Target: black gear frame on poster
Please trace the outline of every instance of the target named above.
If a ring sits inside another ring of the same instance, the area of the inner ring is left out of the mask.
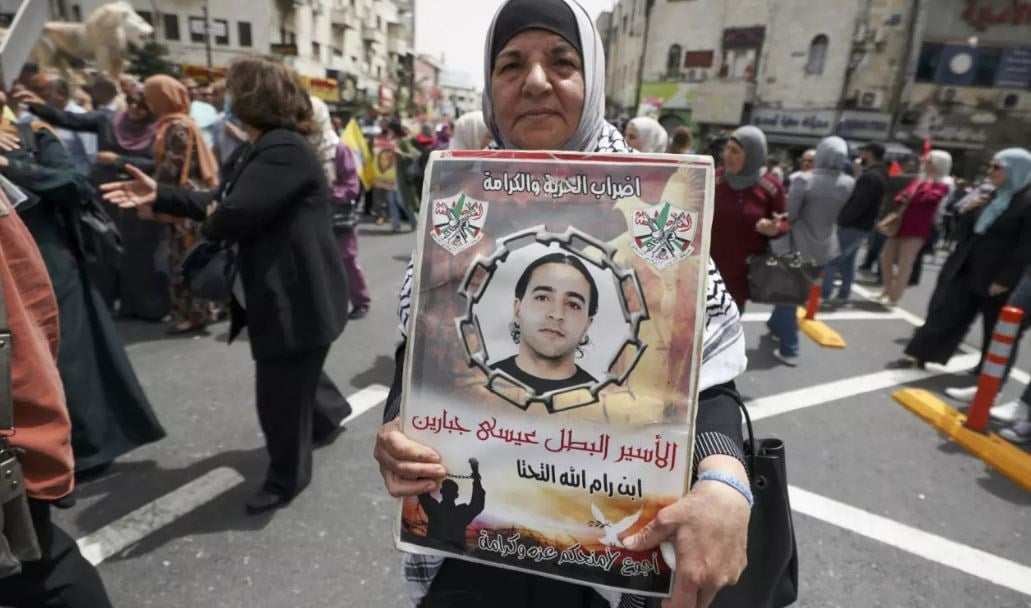
[[[466,363],[487,375],[486,388],[506,401],[526,411],[534,403],[541,403],[552,413],[588,406],[597,403],[599,394],[606,386],[623,384],[636,366],[647,347],[638,338],[641,323],[649,318],[646,299],[636,273],[632,268],[623,269],[614,262],[616,249],[573,227],[568,228],[564,233],[550,233],[545,225],[525,229],[497,240],[498,247],[490,256],[478,255],[470,265],[459,289],[466,300],[465,315],[454,320],[465,351]],[[610,359],[603,379],[591,385],[582,385],[540,394],[503,371],[489,368],[489,357],[479,319],[474,310],[486,292],[499,265],[506,261],[510,253],[531,244],[556,245],[587,263],[610,273],[617,279],[617,293],[624,318],[630,327],[630,335]],[[611,372],[612,366],[632,347],[635,351],[626,369],[619,376]],[[587,391],[590,396],[586,398],[556,405],[557,396],[577,391]],[[627,287],[632,291],[641,310],[631,311],[627,296]],[[586,248],[593,248],[602,253],[601,257],[584,254]],[[523,396],[514,396],[502,388],[521,389]],[[478,348],[470,344],[474,338]],[[506,382],[511,386],[500,386]]]

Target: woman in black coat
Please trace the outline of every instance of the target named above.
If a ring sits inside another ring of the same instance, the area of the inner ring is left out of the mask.
[[[241,119],[252,143],[241,147],[227,163],[221,183],[215,192],[192,191],[156,182],[129,165],[134,180],[103,185],[106,199],[124,208],[150,206],[156,212],[204,221],[202,232],[206,238],[236,244],[238,272],[233,285],[231,340],[246,326],[256,367],[257,410],[271,461],[263,488],[247,502],[248,512],[257,513],[284,505],[307,486],[312,476],[312,444],[334,436],[351,407],[322,370],[329,348],[345,327],[348,311],[346,278],[329,222],[329,190],[319,161],[304,134],[311,124],[311,103],[295,72],[273,59],[247,56],[232,62],[226,83],[233,100],[233,113]]]
[[[989,164],[989,178],[996,190],[990,195],[978,195],[960,205],[961,215],[955,230],[958,242],[943,268],[930,303],[926,323],[917,330],[905,350],[905,356],[890,365],[897,368],[922,367],[927,362],[945,364],[956,351],[979,312],[982,316],[982,362],[989,346],[996,321],[1011,292],[1031,262],[1031,152],[1015,148],[1000,151]]]

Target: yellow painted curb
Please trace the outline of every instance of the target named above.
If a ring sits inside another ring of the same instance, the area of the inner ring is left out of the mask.
[[[954,409],[930,392],[920,389],[904,389],[894,393],[892,397],[902,405],[946,435],[977,457],[1025,490],[1031,493],[1031,455],[993,433],[983,434],[970,430],[963,426],[966,416]]]
[[[799,328],[816,343],[823,347],[845,349],[846,343],[840,335],[834,330],[824,323],[816,320],[808,320],[803,318],[799,320]]]

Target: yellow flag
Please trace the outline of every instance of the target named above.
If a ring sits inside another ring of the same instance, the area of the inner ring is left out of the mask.
[[[351,118],[341,135],[342,142],[355,153],[355,158],[359,166],[356,168],[359,177],[366,190],[371,189],[373,182],[373,158],[367,142],[356,120]]]

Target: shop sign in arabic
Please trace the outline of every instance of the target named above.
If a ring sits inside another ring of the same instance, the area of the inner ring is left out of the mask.
[[[753,112],[752,123],[767,132],[801,135],[822,136],[830,135],[834,130],[836,114],[835,110],[782,110],[758,109]]]
[[[892,122],[892,115],[888,113],[853,111],[843,111],[838,122],[837,135],[847,139],[884,140],[889,138]]]

